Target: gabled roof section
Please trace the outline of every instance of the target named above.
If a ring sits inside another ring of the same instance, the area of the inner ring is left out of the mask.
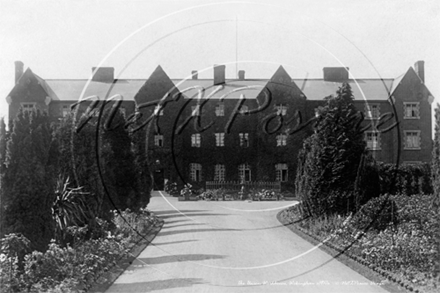
[[[292,80],[290,76],[284,68],[284,67],[280,65],[279,67],[271,78],[270,80],[271,82],[280,83],[289,84],[291,80]]]
[[[161,99],[169,92],[173,95],[177,90],[173,82],[166,73],[160,65],[156,67],[156,68],[150,76],[145,82],[134,97],[134,99],[138,105],[145,102],[150,101]]]
[[[35,74],[34,74],[30,68],[27,68],[26,70],[18,80],[11,91],[8,95],[8,96],[12,96],[16,93],[29,85],[33,83],[36,84],[40,85],[42,88],[51,99],[56,98],[56,94],[54,92],[47,84],[42,78]]]
[[[432,97],[432,93],[429,90],[416,72],[412,67],[408,67],[410,68],[405,73],[398,77],[394,80],[390,94],[391,97],[395,92],[401,83],[408,81],[411,79],[420,81],[425,88]]]

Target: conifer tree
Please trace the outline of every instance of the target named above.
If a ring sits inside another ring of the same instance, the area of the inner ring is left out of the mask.
[[[2,190],[3,224],[2,234],[21,233],[31,241],[35,249],[44,250],[53,235],[53,230],[51,218],[51,208],[54,184],[52,167],[49,163],[52,135],[48,116],[37,111],[32,113],[20,112],[14,122],[13,131],[7,144],[3,192]]]
[[[315,133],[305,140],[303,147],[299,154],[298,169],[296,181],[296,192],[302,199],[305,211],[308,215],[317,216],[322,214],[345,213],[354,210],[361,200],[356,195],[359,188],[357,177],[360,172],[359,167],[366,155],[366,145],[363,139],[363,135],[356,126],[356,122],[353,118],[357,111],[353,103],[353,97],[350,85],[345,82],[339,89],[335,97],[331,96],[326,98],[327,104],[319,109],[319,115],[315,124]]]

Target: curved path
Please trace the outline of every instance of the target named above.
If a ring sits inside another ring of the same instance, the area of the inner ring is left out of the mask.
[[[182,202],[161,192],[154,192],[149,208],[165,221],[164,226],[152,243],[145,249],[133,263],[114,283],[106,292],[295,292],[386,292],[381,286],[373,283],[318,248],[301,238],[279,223],[275,216],[283,207],[296,203],[291,201],[267,202],[228,201],[224,202],[198,201]]]

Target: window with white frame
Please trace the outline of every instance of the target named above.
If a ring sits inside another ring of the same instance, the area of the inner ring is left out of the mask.
[[[241,105],[240,110],[239,108],[239,113],[245,115],[243,114],[248,114],[248,106],[246,105]]]
[[[287,144],[287,135],[285,134],[280,134],[276,136],[277,146],[286,146]]]
[[[277,111],[277,115],[285,116],[287,113],[287,105],[285,104],[277,104],[276,103],[275,108]]]
[[[155,146],[162,147],[163,147],[164,139],[162,134],[156,134],[154,137],[154,142]]]
[[[225,181],[225,165],[221,164],[216,164],[215,166],[214,181]]]
[[[419,119],[420,117],[420,110],[419,103],[417,102],[411,102],[409,103],[405,102],[404,105],[404,119]]]
[[[411,130],[409,131],[404,131],[404,148],[407,149],[420,149],[421,147],[421,142],[420,131],[416,130]]]
[[[224,116],[224,103],[221,102],[217,104],[215,110],[216,117],[217,116]]]
[[[192,181],[197,182],[202,181],[202,165],[200,164],[195,163],[191,163],[190,166],[190,177]]]
[[[62,105],[62,117],[65,117],[69,115],[71,111],[70,109],[70,105]]]
[[[195,133],[197,134],[192,134],[191,137],[191,146],[194,147],[200,147],[201,145],[201,134],[199,133]]]
[[[35,110],[36,110],[36,106],[35,103],[21,103],[21,107],[25,113],[26,112],[29,113]]]
[[[200,116],[200,105],[194,105],[196,106],[191,106],[191,116]]]
[[[365,103],[365,118],[368,119],[378,119],[380,116],[380,109],[379,104],[371,104],[367,103],[366,105]]]
[[[370,149],[375,150],[380,149],[380,133],[378,132],[372,131],[368,131],[366,132],[365,133],[365,140],[367,144],[367,148]]]
[[[240,145],[242,147],[249,147],[249,133],[239,133]]]
[[[246,163],[244,164],[239,165],[239,176],[240,181],[246,182],[250,182],[251,180],[251,171],[250,166]]]
[[[224,146],[224,143],[225,133],[215,133],[216,142],[216,146]]]
[[[283,163],[279,163],[275,165],[276,175],[276,181],[286,182],[288,178],[288,169],[287,164]]]
[[[155,109],[154,110],[154,116],[163,116],[164,110],[162,106],[163,105],[156,105]]]

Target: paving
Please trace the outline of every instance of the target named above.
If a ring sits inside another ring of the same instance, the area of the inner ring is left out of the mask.
[[[381,285],[370,281],[315,246],[304,240],[277,221],[276,215],[281,209],[296,203],[292,201],[254,202],[242,201],[180,201],[162,192],[154,192],[149,209],[164,220],[165,224],[154,240],[123,273],[106,292],[295,292],[386,292]]]

